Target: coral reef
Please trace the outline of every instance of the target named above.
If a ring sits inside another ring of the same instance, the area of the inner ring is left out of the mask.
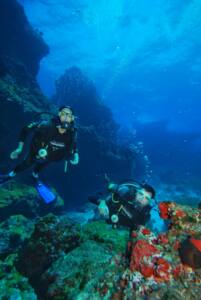
[[[34,117],[34,113],[39,112],[42,110],[49,110],[50,106],[46,98],[41,92],[36,80],[36,76],[39,68],[39,63],[42,58],[48,54],[49,50],[38,31],[32,28],[27,19],[21,5],[15,0],[4,0],[0,2],[0,40],[1,44],[0,53],[0,126],[1,149],[0,152],[1,162],[8,159],[7,152],[16,146],[18,135],[21,128],[26,122]]]
[[[159,205],[160,213],[162,218],[165,219],[170,220],[171,222],[169,226],[170,228],[169,233],[172,235],[178,235],[178,233],[181,238],[188,236],[189,235],[199,238],[201,233],[201,210],[188,206],[178,204],[175,202],[168,201],[170,202],[160,202]]]
[[[79,245],[80,241],[80,233],[79,226],[72,223],[65,217],[60,218],[51,214],[47,215],[36,222],[34,230],[27,244],[22,250],[19,255],[18,260],[16,264],[18,270],[23,274],[28,277],[35,288],[41,290],[40,277],[62,253],[67,253]]]
[[[104,296],[107,292],[108,288],[107,285],[112,276],[116,275],[116,282],[118,278],[117,272],[121,273],[122,269],[121,265],[118,269],[116,262],[122,258],[117,255],[115,257],[115,252],[108,250],[103,243],[98,243],[88,240],[79,247],[67,254],[62,256],[56,261],[53,264],[43,276],[43,284],[47,286],[47,292],[46,297],[49,299],[66,299],[66,297],[73,300],[78,299],[100,299],[100,295]]]
[[[103,244],[104,244],[104,248],[105,247],[116,252],[117,253],[123,253],[125,250],[126,241],[128,240],[129,236],[128,231],[126,230],[120,230],[118,231],[110,227],[103,221],[96,221],[87,224],[83,227],[82,236],[84,240],[92,240],[98,243]]]
[[[14,266],[14,262],[16,258],[16,255],[9,255],[4,261],[0,261],[0,299],[4,300],[5,299],[14,299],[33,300],[37,300],[37,297],[35,293],[33,288],[29,285],[28,279],[23,276],[18,272],[17,271]]]
[[[33,230],[22,232],[22,228],[28,222],[25,218],[17,216],[1,224],[1,228],[6,230],[7,224],[13,224],[9,229],[10,235],[19,233],[21,237],[18,245],[10,250],[6,244],[7,255],[16,249],[18,253],[12,263],[12,268],[16,268],[20,275],[26,276],[37,294],[38,299],[50,299],[54,300],[67,299],[73,300],[82,299],[106,300],[127,299],[183,299],[181,298],[199,300],[201,289],[201,273],[199,268],[182,263],[181,257],[182,245],[189,235],[199,251],[201,231],[200,226],[200,210],[171,202],[161,202],[159,206],[162,217],[169,222],[169,231],[156,234],[146,227],[141,225],[129,238],[129,231],[120,229],[116,230],[103,221],[95,221],[81,226],[71,221],[65,216],[48,215],[37,220]],[[19,224],[19,229],[14,228],[14,224]],[[29,223],[30,228],[33,228],[33,224]],[[11,256],[7,256],[6,260]],[[4,280],[8,280],[7,276]]]
[[[33,222],[21,215],[13,215],[5,221],[0,224],[0,257],[1,259],[5,257],[9,254],[17,252],[22,245],[26,242],[31,235],[33,230],[34,225]]]
[[[172,298],[181,299],[185,294],[185,299],[199,299],[199,294],[201,290],[201,275],[200,270],[188,265],[182,263],[180,256],[179,249],[181,252],[181,244],[189,235],[200,239],[201,233],[200,221],[201,215],[199,210],[191,207],[177,204],[173,202],[161,202],[159,206],[161,217],[170,221],[169,230],[165,233],[161,233],[158,235],[153,234],[150,230],[142,226],[136,231],[132,231],[132,240],[129,244],[129,250],[131,254],[129,267],[124,273],[122,277],[126,281],[125,295],[132,295],[133,299],[145,299],[142,297],[148,297],[148,299],[174,299]],[[201,252],[198,254],[201,256]]]

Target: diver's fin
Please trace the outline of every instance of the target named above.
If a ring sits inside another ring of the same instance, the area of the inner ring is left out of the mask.
[[[49,187],[42,182],[41,181],[37,181],[36,184],[36,189],[41,197],[44,201],[47,205],[48,204],[54,201],[55,199],[56,201],[56,195],[51,191]]]

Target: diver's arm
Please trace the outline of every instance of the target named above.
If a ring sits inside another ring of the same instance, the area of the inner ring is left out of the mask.
[[[77,145],[77,131],[78,130],[74,129],[72,140],[73,140],[72,145],[72,159],[70,159],[71,164],[76,165],[79,163],[79,155]]]
[[[98,204],[98,208],[100,215],[104,216],[105,217],[109,217],[109,204],[111,200],[111,196],[110,194],[104,197],[104,199],[102,198],[100,198]]]
[[[53,129],[54,125],[54,119],[52,119],[48,121],[43,120],[45,121],[32,122],[23,127],[20,133],[19,137],[19,141],[21,142],[25,142],[25,141],[30,134],[31,133],[36,129],[37,129],[40,134],[41,138],[42,136],[47,137],[47,132],[51,131]]]
[[[17,159],[22,152],[23,150],[24,144],[25,143],[21,141],[18,143],[18,147],[10,154],[10,158],[13,159]]]
[[[73,140],[72,145],[72,153],[78,153],[77,142],[77,130],[75,127],[73,131],[72,142]]]
[[[23,127],[19,135],[19,142],[23,142],[24,143],[27,138],[31,132],[32,132],[37,128],[43,127],[43,122],[32,122],[30,123],[29,123]]]
[[[101,215],[105,217],[108,217],[109,215],[109,210],[106,200],[102,199],[99,199],[98,209],[100,214]]]
[[[100,215],[104,216],[105,217],[109,216],[109,209],[107,205],[105,200],[98,197],[98,195],[93,195],[95,196],[89,196],[88,199],[90,202],[98,206],[98,208]]]
[[[24,146],[24,142],[23,141],[19,141],[17,149],[20,149],[18,150],[22,151]]]
[[[32,123],[31,123],[23,127],[20,133],[19,138],[18,147],[10,154],[10,158],[13,159],[17,159],[21,153],[22,153],[25,141],[27,137],[32,130],[37,127],[38,123],[34,122]]]

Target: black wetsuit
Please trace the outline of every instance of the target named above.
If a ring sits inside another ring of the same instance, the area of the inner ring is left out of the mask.
[[[77,141],[77,129],[72,125],[68,128],[67,128],[65,133],[61,134],[58,130],[59,120],[58,118],[54,118],[47,122],[34,122],[24,127],[21,131],[19,141],[24,142],[29,134],[33,132],[33,135],[30,146],[30,150],[27,156],[14,170],[15,174],[26,169],[35,164],[34,171],[38,173],[43,168],[49,164],[50,162],[57,161],[64,159],[69,159],[77,150],[76,139]],[[38,151],[42,148],[46,149],[47,155],[45,159],[38,157]]]
[[[138,225],[145,225],[149,221],[150,217],[150,212],[152,208],[150,205],[142,206],[135,200],[137,191],[137,188],[140,188],[140,185],[137,183],[130,184],[129,182],[124,184],[120,184],[118,188],[114,193],[110,193],[106,198],[106,203],[109,209],[109,217],[107,222],[116,226],[121,226],[128,227],[131,231],[137,229]],[[93,203],[98,205],[101,199],[95,199],[95,197],[91,197],[90,200]],[[118,215],[118,221],[115,225],[111,219],[112,215]],[[122,187],[125,186],[128,188],[126,192],[122,192]]]
[[[118,216],[118,220],[117,225],[128,227],[131,231],[132,230],[136,229],[138,225],[145,225],[148,220],[149,220],[151,207],[150,205],[142,206],[136,201],[135,200],[137,190],[132,186],[129,186],[129,191],[124,194],[123,195],[120,191],[121,184],[119,188],[114,194],[112,194],[109,200],[107,203],[109,210],[109,217],[108,222],[112,224],[112,220],[111,219],[112,215],[116,214]]]

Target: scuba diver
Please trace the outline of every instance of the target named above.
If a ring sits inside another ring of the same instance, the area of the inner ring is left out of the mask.
[[[127,261],[129,266],[131,258],[132,250],[132,235],[133,231],[137,230],[139,225],[145,225],[147,222],[151,230],[153,229],[156,231],[153,224],[156,222],[157,230],[162,231],[165,223],[160,224],[161,219],[159,215],[157,203],[155,199],[155,191],[153,187],[146,183],[140,183],[133,181],[128,181],[121,184],[119,184],[108,182],[108,186],[107,193],[98,193],[93,196],[89,196],[89,201],[94,204],[98,206],[98,209],[101,216],[103,216],[107,223],[112,224],[112,228],[119,228],[121,227],[129,229],[129,237],[125,251],[125,257]],[[153,219],[153,210],[155,214]]]
[[[98,209],[101,216],[105,217],[108,223],[113,225],[114,228],[121,226],[129,228],[130,232],[137,229],[138,225],[143,225],[150,220],[150,212],[152,208],[152,203],[155,196],[155,190],[149,185],[145,183],[140,184],[136,182],[126,182],[121,184],[109,183],[108,188],[109,195],[102,197],[100,193],[98,195],[89,197],[89,201],[94,204],[98,205]]]
[[[68,106],[63,106],[59,108],[58,115],[53,117],[48,121],[43,121],[33,122],[25,126],[21,131],[19,139],[19,143],[17,149],[13,151],[10,155],[10,159],[17,159],[21,154],[23,150],[25,141],[28,136],[32,133],[32,139],[30,145],[30,149],[28,154],[23,161],[16,166],[12,171],[5,175],[1,175],[0,179],[0,183],[3,183],[11,179],[21,172],[27,169],[32,166],[34,166],[32,174],[33,178],[38,180],[40,171],[52,162],[58,161],[65,159],[67,165],[67,161],[70,161],[71,164],[75,165],[79,163],[79,156],[77,148],[77,130],[74,124],[74,114],[72,108]],[[44,188],[43,184],[40,189]]]

